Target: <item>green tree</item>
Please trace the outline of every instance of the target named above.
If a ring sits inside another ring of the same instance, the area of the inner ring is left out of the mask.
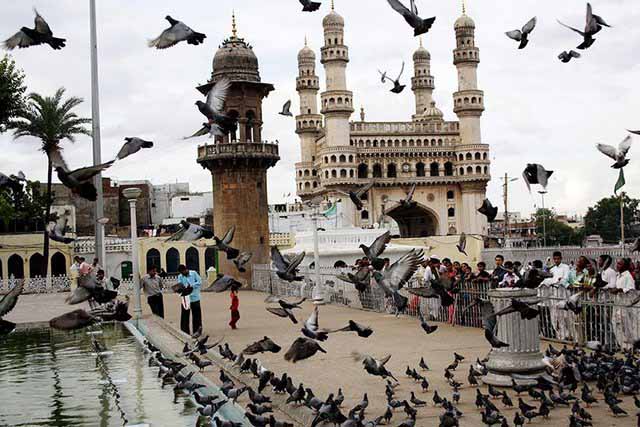
[[[0,134],[4,131],[10,119],[17,116],[19,112],[23,107],[24,103],[24,96],[26,89],[24,82],[24,73],[16,66],[15,62],[9,55],[5,55],[0,61]]]
[[[535,214],[536,226],[536,231],[539,238],[542,241],[544,237],[546,228],[546,239],[547,245],[582,245],[583,235],[582,229],[575,230],[565,223],[558,220],[556,214],[552,211],[548,209],[538,209]]]
[[[24,183],[15,183],[0,190],[0,232],[25,232],[42,231],[45,226],[44,222],[46,206],[47,206],[45,195],[41,191],[42,185],[37,181],[28,181]]]
[[[50,154],[53,150],[60,149],[61,141],[66,139],[74,143],[76,135],[91,135],[91,131],[84,126],[91,123],[91,119],[78,117],[73,110],[84,101],[80,98],[74,97],[63,99],[65,89],[60,87],[52,97],[44,97],[36,92],[28,95],[26,105],[18,114],[15,120],[9,121],[9,126],[14,132],[14,139],[29,136],[40,139],[41,143],[40,149],[48,156],[45,223],[50,217],[52,198],[52,164]],[[44,235],[44,244],[43,255],[46,261],[49,256],[49,239],[45,230]],[[47,274],[47,263],[45,263],[45,277]]]
[[[620,240],[620,197],[612,197],[601,199],[595,206],[589,208],[585,218],[585,235],[600,235],[606,243],[618,243]],[[640,221],[640,213],[638,209],[640,205],[640,200],[630,198],[624,194],[625,238],[633,238],[639,236],[638,224]]]

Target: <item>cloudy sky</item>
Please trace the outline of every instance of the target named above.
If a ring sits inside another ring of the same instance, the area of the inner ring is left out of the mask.
[[[596,43],[578,60],[562,65],[556,55],[579,44],[579,36],[555,23],[557,18],[576,27],[584,26],[584,0],[497,0],[489,2],[468,1],[467,12],[477,22],[476,43],[480,50],[479,85],[485,92],[485,111],[482,121],[483,141],[491,145],[493,180],[489,183],[488,196],[498,203],[502,192],[499,176],[519,176],[526,162],[537,162],[556,172],[550,182],[547,204],[564,213],[581,213],[596,200],[611,194],[617,175],[609,166],[611,162],[594,149],[597,141],[617,145],[626,135],[625,128],[640,128],[640,59],[640,3],[636,0],[593,0],[594,11],[615,27],[598,33]],[[114,180],[149,180],[155,184],[187,180],[195,191],[210,191],[210,175],[195,163],[197,141],[180,139],[196,130],[203,120],[193,103],[200,97],[193,87],[209,80],[211,61],[220,42],[230,34],[232,8],[237,14],[239,34],[252,44],[260,62],[261,79],[277,87],[264,103],[264,138],[280,141],[281,162],[269,172],[270,203],[281,202],[285,193],[294,193],[294,164],[300,157],[294,121],[275,114],[290,97],[297,112],[298,99],[295,91],[296,57],[306,35],[312,48],[318,50],[323,41],[321,19],[330,9],[326,0],[318,13],[301,13],[297,0],[187,0],[180,2],[164,0],[98,0],[98,35],[102,147],[103,160],[115,156],[124,137],[136,135],[155,141],[155,148],[119,163],[108,171]],[[365,108],[368,121],[408,121],[414,109],[413,93],[408,90],[398,97],[379,84],[376,68],[398,69],[403,59],[409,65],[418,41],[400,16],[392,11],[385,0],[336,0],[336,10],[346,19],[345,40],[351,50],[347,84],[354,93],[355,104]],[[13,57],[26,73],[28,90],[51,95],[59,86],[87,101],[78,109],[82,116],[90,116],[90,74],[88,0],[33,0],[33,4],[47,20],[56,35],[68,38],[67,47],[59,52],[42,46],[13,52]],[[416,0],[423,16],[438,16],[435,25],[423,40],[431,55],[436,87],[434,96],[447,121],[457,119],[452,110],[452,94],[457,88],[456,70],[452,63],[452,50],[455,46],[453,23],[462,11],[458,1]],[[31,179],[46,179],[46,163],[36,140],[13,140],[9,134],[0,135],[0,170],[6,174],[24,170]],[[180,45],[162,52],[146,48],[146,42],[167,27],[164,15],[170,14],[209,36],[202,46]],[[32,26],[33,18],[30,1],[4,1],[0,18],[0,38],[8,38],[21,26]],[[521,51],[502,32],[520,27],[535,14],[539,21],[528,49]],[[82,137],[73,145],[65,142],[65,154],[72,167],[91,163],[91,138]],[[530,213],[540,196],[529,196],[521,180],[512,185],[510,209]],[[626,169],[627,193],[640,198],[640,145],[630,151],[638,158]],[[320,63],[317,72],[324,79]]]

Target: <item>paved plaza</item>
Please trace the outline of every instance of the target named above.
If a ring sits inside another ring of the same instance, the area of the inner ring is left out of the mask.
[[[263,364],[278,375],[285,371],[293,377],[296,384],[301,381],[322,398],[342,387],[346,397],[344,407],[350,408],[360,401],[365,392],[369,392],[370,404],[367,412],[370,417],[383,414],[386,405],[383,380],[366,374],[360,363],[352,360],[351,352],[355,350],[378,357],[393,354],[387,367],[401,382],[395,398],[408,399],[411,391],[415,391],[418,398],[428,401],[427,407],[419,409],[418,426],[436,425],[441,409],[435,408],[432,402],[433,390],[437,390],[441,396],[451,398],[451,389],[443,378],[444,369],[454,360],[452,354],[454,350],[467,357],[456,372],[456,379],[466,385],[461,390],[462,399],[458,407],[465,415],[460,421],[463,426],[481,426],[480,415],[474,407],[475,388],[466,386],[469,361],[484,357],[489,349],[480,329],[461,327],[439,324],[439,329],[429,336],[425,335],[415,318],[398,317],[333,305],[320,307],[320,326],[329,329],[345,326],[349,319],[371,326],[375,332],[369,339],[363,339],[352,333],[340,333],[331,335],[328,341],[321,344],[329,354],[320,354],[311,359],[293,364],[284,361],[283,353],[300,333],[301,324],[295,325],[288,320],[276,317],[265,310],[265,294],[251,291],[243,291],[240,295],[241,319],[237,330],[231,330],[227,324],[229,320],[229,298],[227,294],[203,294],[203,318],[206,332],[214,339],[223,336],[237,354],[248,344],[267,335],[284,348],[279,354],[257,355]],[[64,303],[65,294],[51,295],[24,295],[7,319],[19,322],[37,322],[44,321],[69,309]],[[594,425],[628,426],[636,424],[634,405],[630,396],[620,405],[633,416],[614,419],[603,402],[589,410],[594,418]],[[421,393],[419,384],[404,375],[407,364],[418,369],[419,357],[424,357],[431,370],[423,373],[431,384],[429,393]],[[165,295],[166,321],[174,327],[179,328],[179,299],[174,295]],[[567,425],[568,408],[553,410],[549,420],[536,419],[531,423],[558,426]],[[314,308],[310,302],[305,302],[302,310],[295,310],[302,323]],[[512,421],[515,409],[504,409],[500,401],[495,401],[496,406]],[[397,425],[404,417],[404,413],[398,410],[391,425]],[[210,371],[208,376],[217,382],[218,369]],[[513,392],[507,391],[516,404],[517,400]],[[238,402],[246,404],[245,397]],[[149,314],[145,303],[145,315]],[[528,397],[524,400],[531,403]]]

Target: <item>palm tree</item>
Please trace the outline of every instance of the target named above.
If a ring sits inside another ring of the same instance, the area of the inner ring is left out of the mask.
[[[77,135],[91,135],[91,131],[83,126],[90,123],[92,119],[79,117],[72,110],[84,101],[80,98],[73,97],[63,100],[65,88],[59,88],[53,97],[45,97],[36,93],[29,94],[24,108],[16,114],[16,118],[10,121],[8,127],[14,131],[14,139],[30,136],[41,140],[41,151],[45,153],[48,159],[46,205],[43,255],[45,260],[44,273],[45,278],[48,272],[49,248],[49,238],[46,229],[51,212],[52,196],[52,163],[49,154],[54,150],[60,148],[60,142],[66,139],[74,143]]]

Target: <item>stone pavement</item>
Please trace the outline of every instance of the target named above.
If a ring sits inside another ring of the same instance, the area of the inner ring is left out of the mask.
[[[369,339],[363,339],[352,333],[333,334],[322,346],[329,352],[295,364],[285,362],[282,355],[300,333],[301,324],[294,325],[287,319],[278,318],[265,310],[265,294],[244,290],[240,295],[240,307],[241,319],[235,332],[228,327],[230,298],[227,294],[203,294],[203,316],[205,331],[214,339],[223,336],[237,354],[247,345],[267,335],[284,348],[281,353],[257,356],[266,367],[278,374],[286,371],[292,376],[296,384],[301,381],[322,398],[342,387],[346,397],[344,405],[346,411],[360,401],[365,392],[369,393],[370,405],[367,413],[371,418],[385,411],[384,380],[368,375],[362,368],[361,363],[353,361],[350,353],[355,350],[380,358],[387,354],[393,354],[387,368],[401,381],[396,394],[397,399],[408,399],[412,390],[418,398],[428,402],[427,408],[419,408],[417,426],[438,425],[437,417],[442,411],[431,402],[434,390],[451,399],[451,389],[443,378],[444,369],[453,361],[453,350],[467,357],[457,370],[456,379],[466,385],[461,390],[462,399],[458,407],[465,415],[460,421],[462,426],[481,426],[480,415],[474,407],[475,388],[466,386],[469,362],[485,356],[490,349],[480,329],[450,326],[441,324],[435,333],[426,336],[415,318],[393,316],[332,305],[320,306],[320,327],[331,329],[345,326],[349,319],[371,326],[375,332]],[[21,298],[16,309],[7,319],[20,322],[46,320],[69,309],[64,303],[64,295],[26,295]],[[636,424],[633,400],[627,396],[621,406],[633,415],[614,419],[603,402],[588,410],[594,416],[594,425],[611,426],[630,426]],[[404,375],[407,365],[417,368],[420,357],[424,357],[431,370],[423,373],[431,384],[429,392],[421,393],[419,385]],[[166,322],[178,328],[180,312],[179,299],[174,295],[165,295]],[[568,408],[553,410],[548,420],[535,419],[531,425],[568,426]],[[313,308],[313,304],[305,302],[302,310],[296,310],[297,317],[302,324]],[[499,400],[494,402],[507,417],[511,426],[515,409],[504,409]],[[398,425],[404,418],[404,413],[397,410],[391,425]],[[508,390],[508,394],[517,405],[516,394]],[[218,373],[212,371],[209,377],[216,378]],[[143,301],[145,314],[149,309]],[[245,405],[245,398],[238,400]],[[532,404],[528,396],[524,400]],[[480,389],[486,394],[486,387]],[[595,396],[602,401],[602,395]]]

